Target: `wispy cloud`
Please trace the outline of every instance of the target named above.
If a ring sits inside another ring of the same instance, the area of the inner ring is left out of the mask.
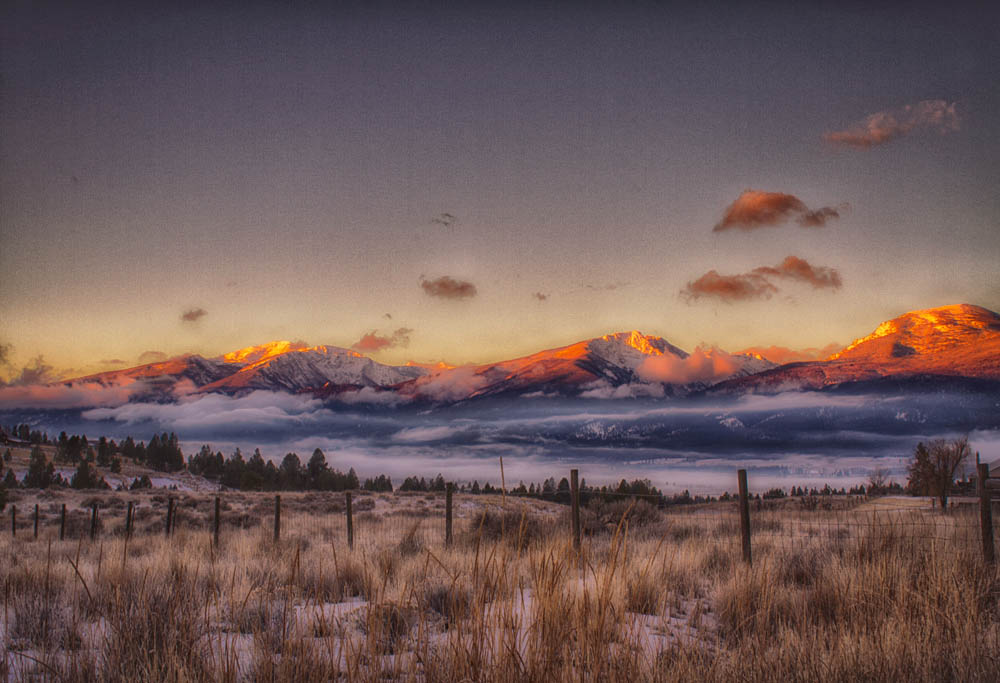
[[[168,355],[162,351],[150,350],[151,351],[146,351],[140,354],[138,358],[138,363],[142,365],[154,363],[163,362],[168,359]]]
[[[744,191],[727,207],[721,220],[714,226],[713,231],[718,232],[734,229],[749,231],[761,228],[778,226],[794,219],[801,227],[823,227],[831,220],[838,218],[849,205],[843,204],[838,207],[825,206],[814,210],[807,207],[803,201],[794,195],[776,192],[769,192],[749,189]]]
[[[949,103],[945,100],[926,100],[913,105],[907,105],[899,109],[880,111],[869,115],[859,122],[843,130],[827,132],[823,136],[826,141],[855,148],[868,149],[921,130],[935,131],[941,134],[945,134],[958,130],[960,126],[960,117],[957,111],[955,102]]]
[[[13,386],[43,385],[59,380],[59,375],[55,371],[54,367],[46,363],[42,355],[39,355],[34,358],[26,365],[13,373],[7,383],[8,385]],[[7,366],[11,367],[8,361]]]
[[[616,282],[608,283],[604,284],[588,283],[584,285],[585,289],[608,291],[613,291],[630,286],[632,282],[626,281],[618,281]]]
[[[385,336],[378,335],[376,330],[362,336],[358,341],[353,344],[351,348],[363,352],[377,352],[388,348],[399,347],[404,347],[408,345],[410,340],[410,335],[414,329],[402,327],[394,331],[391,335]]]
[[[819,360],[826,358],[842,349],[844,345],[833,342],[822,347],[811,347],[800,349],[794,349],[774,345],[766,347],[758,346],[742,349],[739,353],[743,354],[758,355],[774,363],[781,364],[796,362]]]
[[[442,276],[432,280],[428,280],[421,278],[420,285],[429,296],[448,299],[461,299],[474,297],[478,293],[475,285],[468,281],[455,279],[449,276]]]
[[[757,299],[768,299],[780,290],[772,279],[785,279],[805,283],[817,289],[839,289],[842,285],[842,278],[836,269],[823,266],[814,266],[804,259],[794,256],[789,256],[776,266],[761,266],[747,273],[731,275],[723,275],[712,269],[694,281],[689,281],[681,291],[681,296],[689,302],[706,297],[718,299],[727,302],[743,301]]]
[[[205,309],[199,307],[187,310],[181,316],[181,322],[196,322],[208,314]]]
[[[43,384],[33,383],[21,385],[14,385],[0,388],[0,409],[33,409],[54,410],[100,406],[119,406],[127,402],[133,396],[142,392],[147,388],[144,384],[126,378],[111,385],[94,383],[64,384]]]
[[[457,222],[457,217],[450,213],[445,212],[439,214],[431,219],[429,223],[443,226],[441,227],[449,228]]]

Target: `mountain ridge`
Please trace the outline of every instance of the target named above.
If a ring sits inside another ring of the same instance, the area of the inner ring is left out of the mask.
[[[391,392],[405,400],[454,401],[493,396],[680,396],[696,392],[723,393],[775,393],[788,390],[814,390],[841,384],[920,376],[965,377],[1000,381],[1000,314],[967,303],[909,312],[887,321],[824,360],[791,362],[779,366],[756,354],[698,348],[689,353],[660,337],[634,330],[612,333],[516,358],[462,367],[410,363],[398,366],[382,364],[354,350],[331,345],[309,346],[303,342],[275,341],[232,351],[210,359],[195,354],[65,381],[61,384],[143,382],[150,392],[166,396],[196,393],[238,394],[255,390],[285,391],[338,399],[366,389],[370,395]]]

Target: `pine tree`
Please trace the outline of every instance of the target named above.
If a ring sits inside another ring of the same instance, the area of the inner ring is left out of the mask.
[[[40,447],[36,445],[32,449],[30,457],[28,470],[25,476],[23,484],[24,488],[32,488],[45,489],[55,483],[55,474],[54,465],[48,461],[44,453]]]

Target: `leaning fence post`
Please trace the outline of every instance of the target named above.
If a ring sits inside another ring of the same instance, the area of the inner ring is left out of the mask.
[[[60,519],[60,527],[59,536],[60,540],[64,540],[65,536],[66,520],[66,505],[62,504],[61,508]]]
[[[171,527],[173,522],[174,504],[174,500],[172,497],[168,497],[168,504],[166,516],[165,532],[165,536],[169,537],[171,533]]]
[[[745,469],[738,470],[739,504],[742,546],[743,559],[748,565],[752,565],[750,527],[749,504],[747,474]]]
[[[90,539],[93,540],[95,539],[97,533],[98,517],[98,504],[93,502],[92,507],[92,511],[90,531]]]
[[[995,563],[995,554],[990,490],[988,486],[989,470],[989,464],[978,464],[978,473],[980,500],[980,514],[983,554],[985,562],[991,565]]]
[[[579,502],[579,494],[578,469],[571,469],[570,475],[572,514],[572,522],[573,544],[574,550],[579,551],[581,546],[581,524]]]
[[[281,515],[281,495],[275,495],[274,508],[274,542],[277,543],[280,539]]]
[[[453,540],[453,496],[454,486],[452,482],[448,482],[446,486],[446,547],[451,547]]]
[[[36,502],[34,510],[34,516],[33,525],[34,539],[38,539],[39,523],[39,506]]]
[[[353,522],[352,507],[352,494],[349,492],[346,493],[346,512],[347,534],[348,545],[350,549],[353,549],[354,545]]]
[[[218,548],[220,539],[221,505],[221,497],[215,496],[214,514],[213,535],[214,545]]]

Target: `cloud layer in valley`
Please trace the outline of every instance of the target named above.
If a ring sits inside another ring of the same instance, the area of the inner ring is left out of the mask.
[[[907,105],[899,109],[875,112],[847,129],[825,133],[823,137],[828,142],[855,148],[868,149],[923,130],[946,134],[958,130],[960,126],[960,117],[957,111],[955,102],[949,103],[944,100],[926,100],[913,105]]]
[[[761,228],[779,226],[793,219],[802,227],[823,227],[831,220],[839,218],[842,212],[848,208],[846,204],[836,207],[825,206],[814,210],[808,208],[803,201],[794,195],[776,192],[770,192],[748,189],[741,193],[738,198],[727,207],[721,220],[714,226],[713,231],[718,232],[734,229],[749,231]]]
[[[429,280],[421,278],[420,284],[426,294],[434,297],[448,299],[461,299],[473,297],[477,295],[477,289],[475,285],[468,281],[455,279],[449,276],[442,276],[432,280]]]
[[[761,266],[747,273],[731,275],[722,275],[713,269],[696,279],[688,282],[681,292],[681,297],[690,302],[703,298],[714,298],[727,302],[745,301],[756,299],[768,299],[780,290],[773,280],[788,280],[807,284],[816,289],[839,289],[842,285],[842,278],[836,269],[824,266],[814,266],[804,259],[791,255],[775,266]]]

